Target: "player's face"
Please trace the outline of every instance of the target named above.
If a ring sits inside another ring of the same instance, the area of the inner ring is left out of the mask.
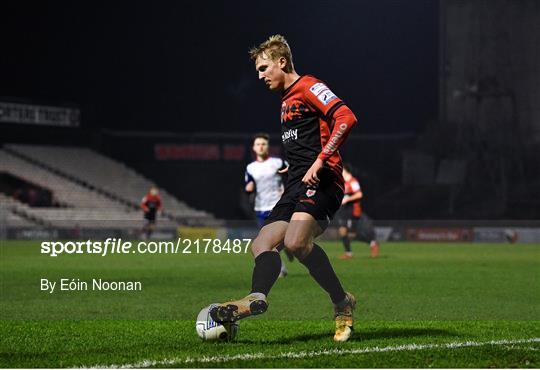
[[[281,58],[274,62],[266,53],[263,53],[257,57],[255,64],[259,79],[264,81],[267,86],[270,90],[282,90],[285,82],[285,74],[282,68],[283,68],[286,62],[284,58]]]
[[[268,141],[263,138],[258,138],[254,140],[253,148],[252,148],[255,154],[260,157],[265,157],[268,155],[269,147]]]

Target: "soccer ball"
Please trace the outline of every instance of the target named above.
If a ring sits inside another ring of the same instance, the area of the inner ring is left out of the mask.
[[[216,322],[212,319],[209,313],[210,309],[219,305],[215,303],[202,309],[197,316],[196,329],[198,336],[205,341],[229,341],[234,339],[238,331],[239,326],[237,322],[231,323],[227,323],[223,325]]]

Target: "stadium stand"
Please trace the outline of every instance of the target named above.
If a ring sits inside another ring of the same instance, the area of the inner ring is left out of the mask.
[[[15,199],[0,192],[0,202],[2,206],[0,210],[2,213],[0,219],[6,223],[6,226],[15,227],[49,226],[46,221],[32,214],[30,207],[23,203],[18,201]]]
[[[22,145],[11,144],[5,145],[5,149],[16,155],[32,160],[37,164],[48,168],[80,182],[104,194],[108,194],[121,201],[133,207],[138,207],[142,197],[154,183],[122,163],[111,159],[87,148]],[[214,218],[209,213],[194,209],[179,201],[173,196],[163,189],[160,189],[161,196],[166,208],[166,212],[174,218],[179,219]]]
[[[31,207],[3,195],[2,200],[10,199],[8,223],[22,225],[28,222],[45,226],[71,228],[103,228],[113,226],[117,228],[139,228],[143,220],[139,207],[140,200],[152,183],[131,169],[118,162],[112,160],[88,149],[76,148],[17,145],[9,145],[0,150],[0,172],[5,172],[31,183],[50,190],[53,195],[53,203],[60,207]],[[213,220],[213,216],[205,212],[193,209],[189,207],[161,189],[162,194],[168,213],[158,223],[158,228],[173,228],[184,219]]]

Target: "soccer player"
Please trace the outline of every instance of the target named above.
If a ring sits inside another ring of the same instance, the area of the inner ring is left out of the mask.
[[[371,251],[371,257],[376,258],[379,253],[379,246],[375,236],[375,232],[372,221],[363,211],[361,205],[361,201],[363,194],[358,180],[352,175],[350,165],[344,164],[342,173],[345,183],[345,194],[342,202],[342,206],[336,215],[339,226],[339,234],[342,240],[344,246],[345,252],[340,258],[345,260],[353,257],[349,235],[350,231],[360,240],[369,243]]]
[[[147,194],[142,198],[140,206],[144,213],[145,224],[144,225],[142,231],[146,239],[149,239],[155,228],[156,221],[157,215],[157,211],[162,212],[163,208],[161,198],[159,194],[159,190],[153,185],[149,190]]]
[[[249,52],[260,78],[270,90],[281,92],[281,118],[282,140],[289,164],[288,177],[284,192],[252,244],[252,253],[255,259],[252,281],[251,293],[243,299],[223,303],[209,312],[216,322],[229,322],[265,312],[268,306],[267,297],[279,274],[281,261],[276,249],[281,242],[306,267],[313,278],[328,294],[334,306],[336,328],[333,340],[346,341],[351,336],[353,324],[353,313],[356,303],[354,296],[344,290],[324,250],[313,240],[322,233],[341,204],[343,193],[342,163],[338,150],[357,121],[351,110],[320,80],[310,75],[301,76],[295,71],[290,47],[283,36],[276,34]]]
[[[254,208],[256,215],[259,227],[262,227],[270,212],[280,198],[283,191],[283,182],[281,174],[285,173],[288,167],[287,162],[279,158],[269,156],[269,135],[265,133],[259,133],[254,135],[252,149],[256,156],[256,160],[247,165],[245,175],[245,191],[249,193],[256,191],[255,202]]]
[[[254,135],[252,149],[256,156],[256,160],[247,165],[245,175],[245,191],[249,193],[256,192],[254,208],[259,228],[263,226],[271,211],[280,198],[283,191],[283,185],[282,174],[286,173],[288,169],[288,163],[282,159],[269,156],[269,135],[265,133],[259,133]],[[287,272],[286,265],[282,263],[281,268],[280,277],[286,276]],[[291,261],[293,255],[287,255]]]

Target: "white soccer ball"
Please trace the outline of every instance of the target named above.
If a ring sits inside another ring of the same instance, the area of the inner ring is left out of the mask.
[[[196,329],[198,336],[205,341],[229,341],[234,339],[238,331],[239,326],[238,323],[230,323],[223,325],[216,322],[212,319],[209,313],[210,309],[219,305],[215,303],[202,309],[197,316]]]

